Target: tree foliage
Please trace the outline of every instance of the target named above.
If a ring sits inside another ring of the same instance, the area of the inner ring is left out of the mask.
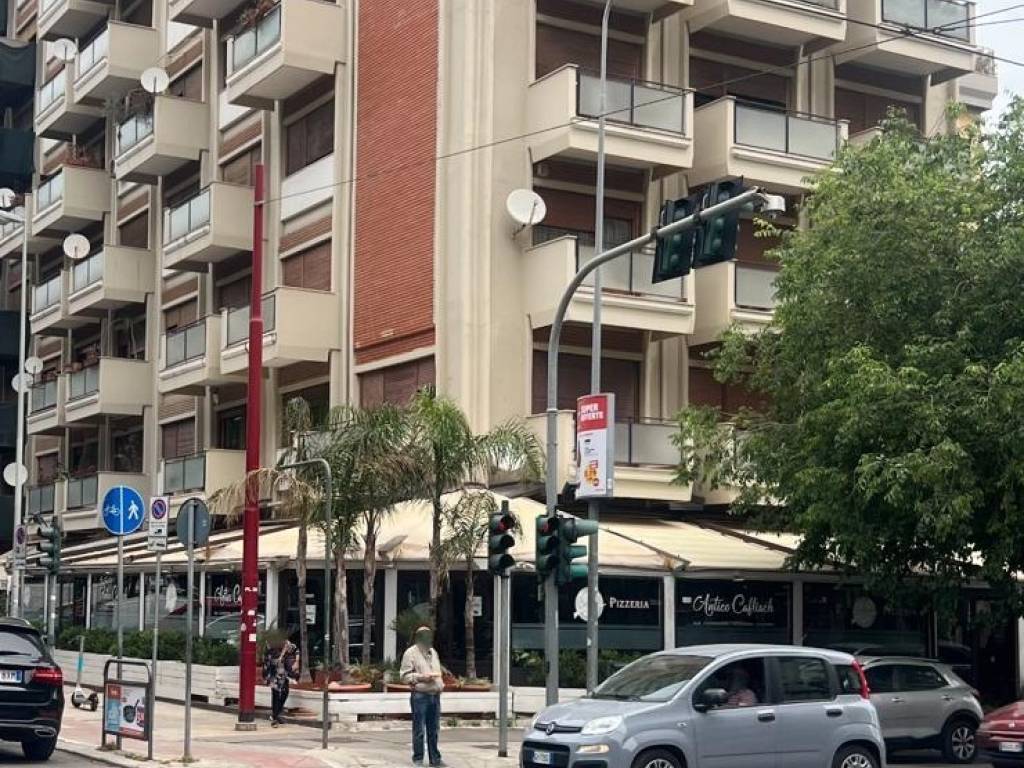
[[[694,407],[679,414],[680,481],[739,488],[738,514],[759,513],[765,523],[803,536],[793,565],[812,568],[834,566],[864,575],[871,587],[890,597],[926,596],[948,606],[965,581],[982,578],[1000,592],[1008,609],[1022,609],[1015,577],[1024,571],[1024,222],[1024,103],[1017,101],[991,132],[970,128],[924,141],[910,125],[893,116],[885,123],[883,135],[864,148],[844,148],[832,170],[821,175],[802,212],[810,227],[782,235],[776,311],[771,328],[754,335],[728,331],[715,359],[719,381],[740,381],[765,395],[766,407],[729,416]]]

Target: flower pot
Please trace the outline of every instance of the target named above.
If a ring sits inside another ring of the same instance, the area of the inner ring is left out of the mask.
[[[366,693],[371,692],[373,686],[369,683],[349,683],[331,682],[328,686],[328,691],[334,693]]]
[[[489,692],[493,686],[488,682],[474,682],[470,683],[468,682],[462,684],[458,689],[464,692]]]
[[[389,682],[385,684],[385,691],[391,693],[407,693],[411,691],[410,686],[403,683]]]

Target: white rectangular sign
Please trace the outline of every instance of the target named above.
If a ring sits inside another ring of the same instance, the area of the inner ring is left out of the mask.
[[[169,496],[152,497],[149,504],[148,527],[147,549],[152,552],[163,551],[167,550],[169,507]]]
[[[596,498],[612,496],[614,481],[614,393],[601,393],[578,398],[576,419],[577,441],[578,487],[576,493],[576,498]]]

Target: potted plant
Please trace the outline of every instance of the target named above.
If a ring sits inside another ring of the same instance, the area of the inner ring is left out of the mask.
[[[257,25],[260,20],[274,9],[278,4],[276,0],[254,0],[250,5],[243,10],[239,17],[238,33],[251,29]]]
[[[485,678],[470,678],[460,678],[460,690],[467,692],[487,692],[491,690],[492,686],[490,681]]]
[[[372,682],[367,682],[361,669],[357,666],[343,666],[340,670],[340,679],[328,682],[327,688],[329,692],[340,693],[361,693],[370,692],[373,687]],[[334,676],[333,671],[329,678]]]

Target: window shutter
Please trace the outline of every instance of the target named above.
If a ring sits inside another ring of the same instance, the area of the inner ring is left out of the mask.
[[[131,219],[119,227],[119,241],[122,246],[144,248],[148,247],[148,231],[149,222],[148,211]]]

